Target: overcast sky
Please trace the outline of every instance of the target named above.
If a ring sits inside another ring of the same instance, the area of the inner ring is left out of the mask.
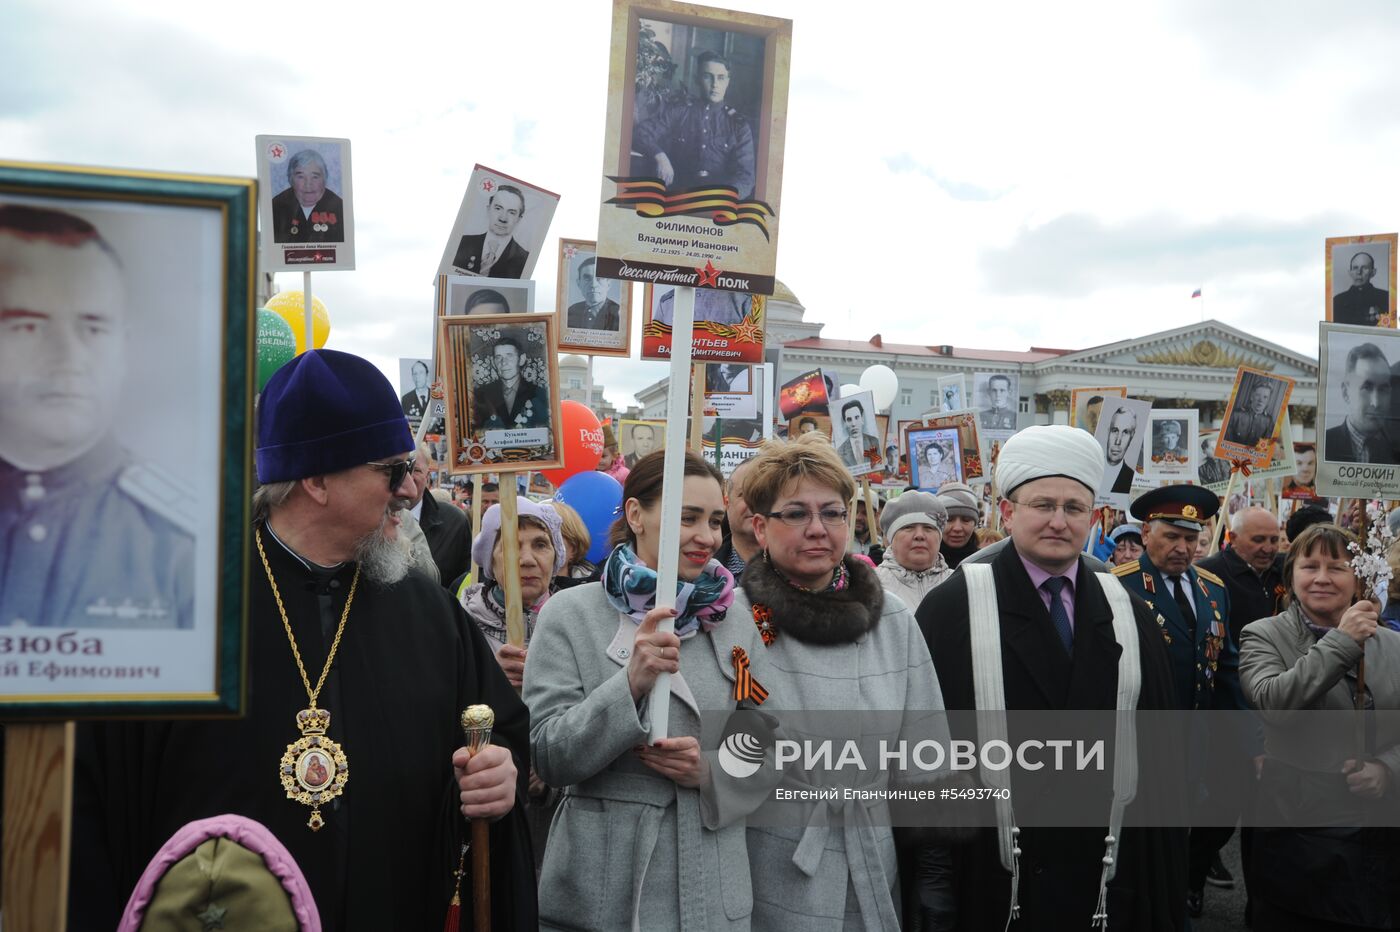
[[[1323,305],[1324,237],[1396,230],[1397,151],[1400,6],[1387,0],[1333,4],[1189,0],[1131,3],[849,3],[773,0],[733,6],[795,20],[778,273],[830,337],[1011,349],[1090,346],[1184,325],[1202,314],[1191,290],[1203,287],[1207,315],[1312,356]],[[333,347],[367,355],[397,380],[396,357],[427,355],[431,333],[431,281],[473,164],[479,162],[563,194],[536,276],[543,309],[554,303],[556,237],[593,238],[596,234],[611,6],[602,0],[364,6],[144,0],[141,4],[7,0],[0,36],[0,158],[242,175],[255,175],[253,136],[260,133],[342,136],[352,139],[358,270],[317,274],[314,290],[330,307]],[[598,359],[595,376],[618,407],[665,373],[665,363]],[[300,288],[300,275],[282,274],[281,285]]]

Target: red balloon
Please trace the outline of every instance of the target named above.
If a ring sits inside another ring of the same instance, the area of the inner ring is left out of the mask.
[[[556,487],[575,474],[592,470],[598,465],[603,453],[603,432],[597,416],[585,405],[576,401],[566,400],[561,402],[562,430],[562,458],[565,466],[558,469],[542,471],[543,476]]]

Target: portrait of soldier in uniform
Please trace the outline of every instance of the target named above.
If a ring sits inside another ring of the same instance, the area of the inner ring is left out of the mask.
[[[0,627],[191,628],[194,621],[194,557],[195,503],[168,474],[128,451],[114,427],[128,372],[130,314],[127,275],[122,258],[93,223],[64,210],[0,203]]]
[[[1012,405],[1013,385],[1012,380],[1008,375],[997,373],[990,376],[984,383],[984,393],[989,406],[979,411],[979,427],[985,430],[1015,431],[1016,427],[1016,412]]]
[[[733,187],[741,200],[752,198],[755,190],[755,141],[748,117],[726,101],[734,71],[729,58],[715,51],[705,50],[697,55],[693,72],[696,96],[664,105],[635,128],[632,141],[633,150],[652,162],[655,176],[670,190],[681,191],[725,185]]]
[[[1249,389],[1247,394],[1240,392],[1247,400],[1243,406],[1237,404],[1226,427],[1225,441],[1252,448],[1272,433],[1275,417],[1270,410],[1273,392],[1270,384],[1257,380]]]
[[[709,289],[695,289],[694,322],[709,322],[731,326],[742,322],[749,314],[752,308],[752,295]],[[652,320],[670,325],[674,322],[675,287],[657,287],[652,292],[655,303]]]

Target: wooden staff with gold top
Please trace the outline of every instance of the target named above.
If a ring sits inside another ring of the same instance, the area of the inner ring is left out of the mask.
[[[491,925],[489,841],[489,821],[474,818],[471,822],[471,838],[470,845],[472,866],[473,928],[478,932],[489,932]],[[468,754],[473,757],[489,744],[494,722],[494,713],[489,705],[479,704],[470,706],[461,713],[460,722],[466,736]],[[449,909],[445,932],[457,932],[460,912],[460,883],[464,874],[465,850],[455,873],[454,893]]]

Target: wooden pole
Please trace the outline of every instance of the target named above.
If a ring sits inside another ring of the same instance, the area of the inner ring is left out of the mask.
[[[681,413],[693,407],[690,403],[692,350],[695,291],[692,287],[678,286],[675,290],[670,377],[668,388],[668,419],[664,457],[664,476],[658,554],[656,607],[674,607],[677,587],[680,538],[680,518],[682,503],[686,420]],[[661,673],[656,680],[649,698],[650,740],[654,742],[669,735],[670,673]],[[658,624],[657,631],[674,632],[674,619],[666,618]],[[695,392],[703,405],[703,381]],[[694,412],[697,431],[701,416]]]
[[[860,481],[861,489],[867,508],[867,522],[868,532],[875,543],[884,547],[884,542],[879,531],[878,521],[876,517],[875,498],[871,487],[868,478],[862,477]]]
[[[10,724],[5,727],[4,799],[3,806],[3,888],[4,924],[7,932],[59,932],[66,928],[73,800],[73,770],[76,725],[69,722],[48,724]]]
[[[1230,498],[1240,470],[1233,467],[1223,496],[1223,505],[1219,513],[1222,527],[1229,521],[1228,511]],[[1212,529],[1212,537],[1207,556],[1211,556],[1218,552],[1221,535],[1220,528]]]
[[[519,547],[516,472],[501,472],[498,477],[501,523],[502,564],[501,583],[505,598],[507,642],[514,646],[525,647],[525,630],[521,603],[522,599],[519,575]]]

